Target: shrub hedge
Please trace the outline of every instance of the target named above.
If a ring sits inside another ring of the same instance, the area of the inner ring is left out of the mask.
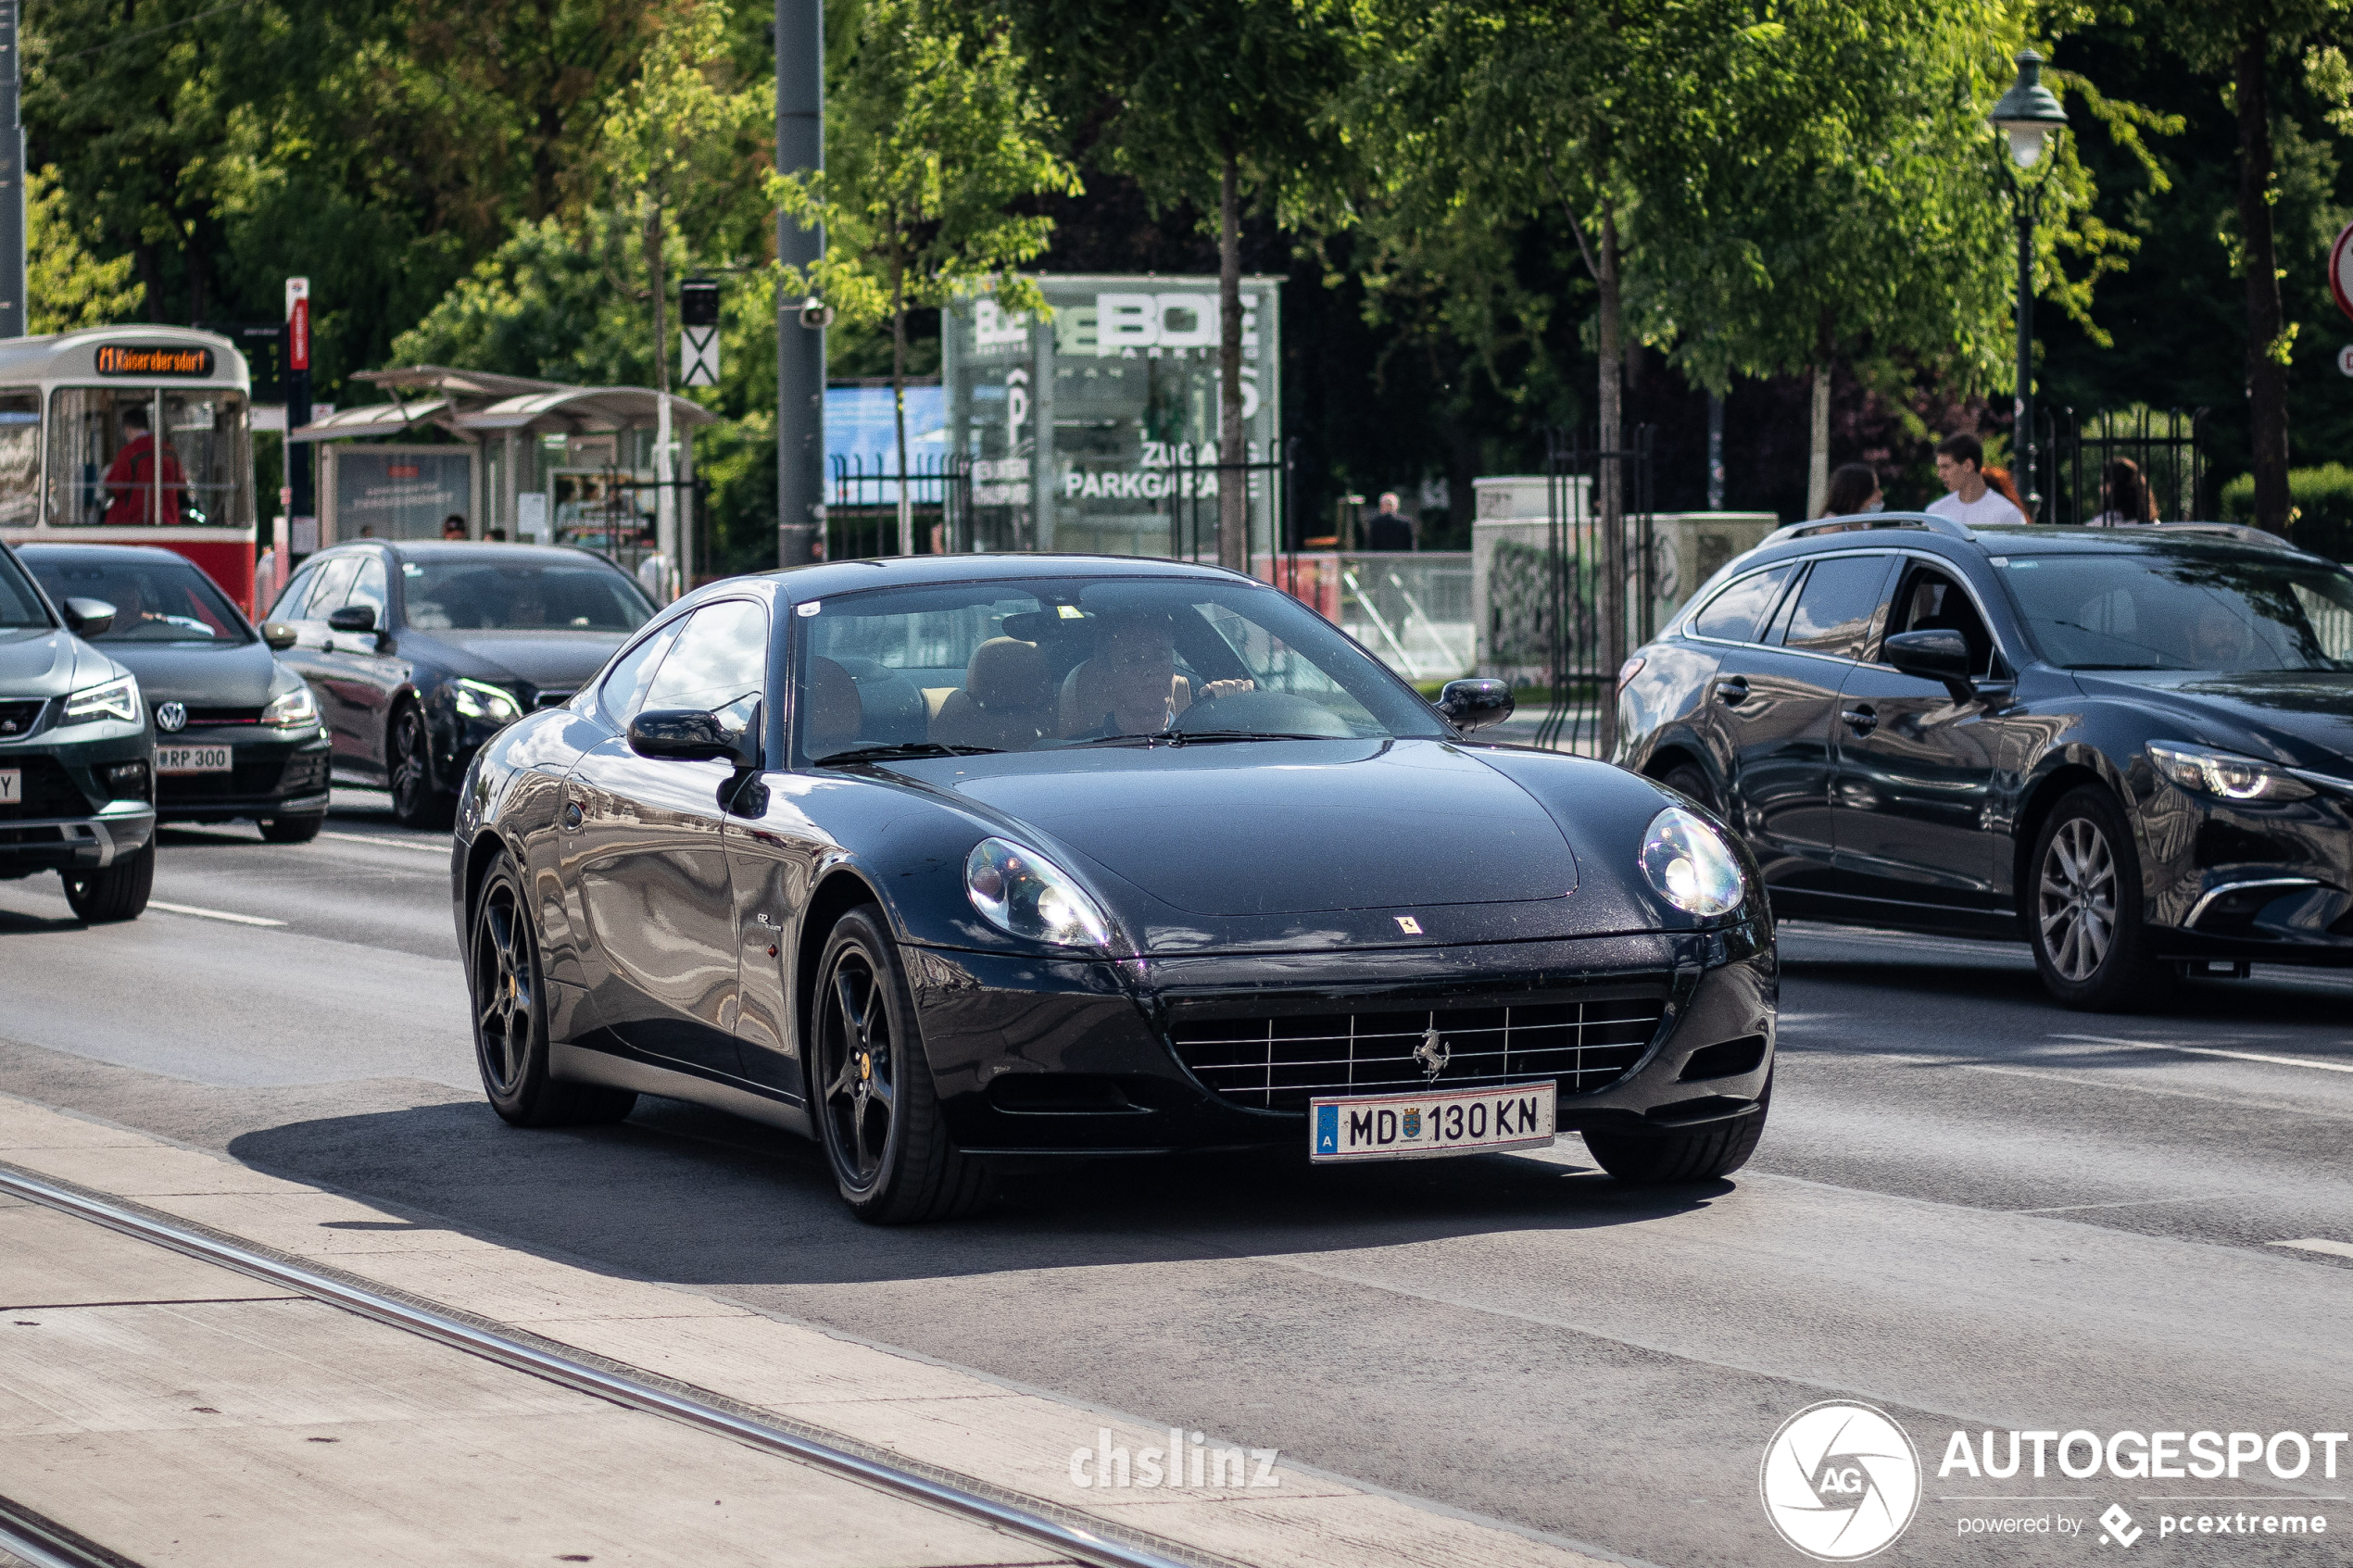
[[[2299,547],[2341,562],[2353,562],[2353,468],[2335,462],[2289,470],[2291,503],[2296,514],[2287,536]],[[2221,493],[2222,520],[2251,524],[2254,521],[2254,480],[2250,473],[2226,483]]]

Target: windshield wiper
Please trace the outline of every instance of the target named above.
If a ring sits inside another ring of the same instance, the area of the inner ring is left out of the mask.
[[[2068,670],[2090,671],[2147,671],[2162,670],[2170,667],[2161,664],[2141,663],[2081,663],[2065,666]]]
[[[911,742],[862,746],[815,759],[817,765],[827,766],[878,760],[967,756],[996,753],[1001,748],[926,742]]]
[[[1184,731],[1165,729],[1158,732],[1112,734],[1088,737],[1066,742],[1072,746],[1089,746],[1117,743],[1165,744],[1175,747],[1189,745],[1275,740],[1308,740],[1347,738],[1290,733],[1228,731]]]

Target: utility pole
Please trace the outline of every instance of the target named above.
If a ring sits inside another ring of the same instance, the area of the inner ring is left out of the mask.
[[[818,303],[780,291],[777,298],[778,368],[777,480],[780,566],[790,567],[815,559],[824,526],[824,408],[825,371],[824,321],[830,313]],[[822,0],[776,0],[774,34],[777,116],[775,168],[787,175],[823,172],[824,52]],[[806,273],[824,255],[825,240],[822,226],[804,227],[779,212],[776,245],[780,262]]]
[[[19,0],[0,0],[0,338],[22,337],[30,332],[27,290],[27,213],[24,162],[24,140],[20,117]]]
[[[288,277],[284,285],[285,324],[284,380],[286,435],[282,445],[289,499],[287,513],[289,537],[275,542],[288,562],[296,562],[320,547],[312,468],[313,444],[293,440],[293,433],[311,421],[311,320],[308,277]]]

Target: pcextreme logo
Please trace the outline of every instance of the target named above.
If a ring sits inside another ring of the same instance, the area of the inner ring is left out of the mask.
[[[1866,1404],[1833,1400],[1809,1406],[1786,1421],[1768,1444],[1760,1468],[1760,1493],[1768,1520],[1789,1546],[1818,1561],[1845,1563],[1869,1557],[1894,1542],[1910,1524],[1921,1495],[1921,1467],[1918,1453],[1903,1429],[1882,1411]]]

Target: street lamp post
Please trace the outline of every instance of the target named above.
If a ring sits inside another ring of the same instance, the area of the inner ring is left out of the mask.
[[[2055,95],[2038,81],[2044,58],[2030,48],[2017,55],[2018,78],[1993,108],[1988,120],[2006,139],[2009,164],[2005,169],[2011,187],[2018,233],[2017,370],[2013,461],[2030,522],[2037,520],[2042,500],[2037,491],[2032,388],[2033,231],[2048,174],[2029,177],[2067,127],[2066,114]]]

